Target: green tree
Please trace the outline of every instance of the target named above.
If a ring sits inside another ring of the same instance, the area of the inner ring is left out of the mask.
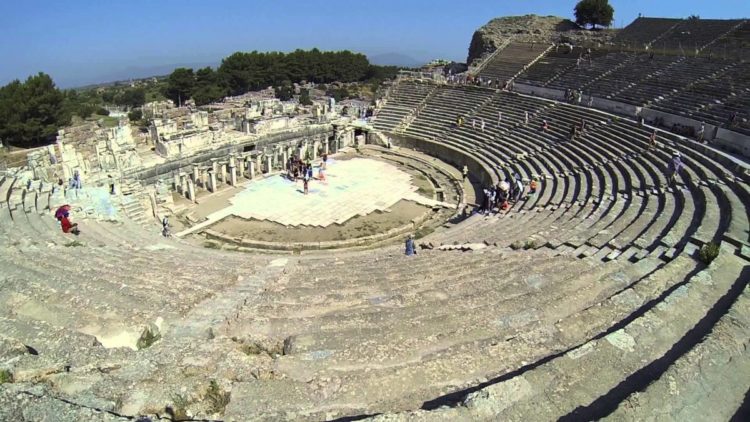
[[[196,73],[196,84],[192,96],[198,106],[212,103],[221,99],[228,94],[227,84],[222,75],[216,72],[210,67],[205,67],[207,68],[199,69]]]
[[[59,128],[70,123],[69,107],[65,107],[65,95],[55,85],[50,76],[43,73],[39,74],[28,78],[25,82],[14,81],[0,89],[0,138],[6,143],[22,147],[28,147],[42,145],[53,140]]]
[[[275,97],[282,101],[286,101],[290,100],[293,96],[294,92],[290,82],[287,81],[287,83],[285,83],[279,87],[274,87]]]
[[[308,106],[313,104],[313,103],[310,97],[310,93],[308,89],[302,89],[300,92],[299,99],[299,103],[302,105],[306,105]]]
[[[129,88],[122,92],[119,96],[115,97],[115,102],[119,105],[125,106],[129,108],[134,108],[142,106],[146,101],[146,92],[144,88]]]
[[[604,27],[609,27],[612,23],[614,14],[614,10],[607,0],[580,0],[574,8],[574,12],[576,19],[576,23],[583,26],[590,25],[592,29],[596,29],[597,25]]]
[[[191,98],[196,81],[195,75],[192,69],[186,68],[177,68],[171,73],[167,79],[166,97],[172,100],[177,105],[179,105]]]
[[[143,114],[141,110],[142,109],[134,109],[128,113],[128,117],[131,122],[135,122],[139,121],[143,118]]]

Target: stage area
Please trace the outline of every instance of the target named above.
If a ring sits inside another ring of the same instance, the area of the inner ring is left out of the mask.
[[[292,182],[280,174],[250,182],[242,191],[229,198],[227,206],[206,216],[206,220],[178,234],[180,236],[197,232],[229,217],[274,223],[289,227],[327,227],[335,224],[340,225],[357,216],[364,216],[377,211],[386,212],[395,204],[404,199],[427,207],[442,204],[419,194],[417,183],[413,183],[412,175],[386,162],[364,158],[353,158],[345,160],[330,159],[325,174],[325,181],[315,179],[310,182],[308,195],[304,195],[302,181]],[[315,168],[314,177],[319,178],[319,169]]]

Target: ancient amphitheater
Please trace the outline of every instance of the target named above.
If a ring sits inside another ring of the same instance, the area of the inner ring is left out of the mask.
[[[8,172],[1,181],[0,240],[0,420],[68,421],[91,420],[555,420],[747,420],[750,382],[750,226],[749,117],[750,101],[750,21],[638,19],[615,37],[623,44],[654,46],[650,51],[616,47],[593,49],[507,40],[472,70],[491,86],[446,83],[439,75],[406,74],[392,85],[371,122],[311,124],[303,130],[252,140],[257,149],[232,144],[185,156],[162,145],[163,157],[125,171],[110,215],[96,207],[94,194],[71,197]],[[366,156],[430,180],[430,210],[405,227],[422,229],[417,256],[403,255],[404,226],[361,240],[343,239],[297,245],[238,238],[207,230],[193,235],[186,220],[185,235],[163,238],[148,202],[158,207],[159,189],[145,195],[154,183],[174,189],[175,205],[187,209],[242,184],[256,185],[278,173],[300,145],[308,141],[338,160]],[[539,191],[494,215],[464,214],[464,206],[481,202],[481,188],[519,173],[524,180],[540,179]],[[70,202],[84,233],[77,238],[61,233],[52,214],[59,205]],[[666,168],[675,150],[685,163],[675,186],[667,186]],[[583,121],[586,129],[570,141],[569,128]],[[707,265],[704,252],[718,244],[718,256]],[[581,100],[565,101],[565,90],[582,91]],[[692,136],[703,121],[707,145]],[[686,45],[697,47],[681,54],[662,54]],[[513,81],[513,90],[498,89],[496,81]],[[471,180],[461,181],[462,165],[468,166]],[[647,148],[656,126],[657,148]],[[454,125],[459,114],[467,119],[462,127]],[[377,146],[389,137],[394,148]]]

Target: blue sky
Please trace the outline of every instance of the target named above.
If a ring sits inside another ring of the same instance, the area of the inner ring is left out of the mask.
[[[145,76],[154,71],[163,71],[177,65],[218,64],[221,58],[235,51],[268,50],[288,51],[297,48],[348,49],[373,55],[398,53],[420,60],[440,57],[461,61],[465,60],[469,43],[474,30],[496,16],[529,14],[571,16],[575,1],[551,0],[395,0],[346,1],[336,0],[123,0],[1,0],[0,7],[0,84],[41,71],[51,74],[60,86],[67,87],[135,76]],[[680,17],[697,14],[704,18],[729,18],[750,17],[750,0],[611,0],[615,13],[616,27],[626,25],[641,13],[647,16]]]

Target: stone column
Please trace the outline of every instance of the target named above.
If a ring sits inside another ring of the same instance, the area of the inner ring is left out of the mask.
[[[207,190],[208,189],[207,182],[207,168],[202,166],[199,168],[200,176],[200,181],[202,188]]]
[[[221,163],[220,166],[220,174],[222,183],[225,184],[227,183],[227,163]]]
[[[189,199],[193,202],[195,203],[196,201],[195,186],[195,182],[192,180],[188,179],[188,191]]]
[[[181,173],[179,174],[180,180],[180,191],[184,197],[188,197],[188,178],[186,173]]]
[[[329,153],[329,144],[330,142],[327,138],[324,143],[324,152],[327,156]]]
[[[230,155],[229,164],[229,171],[230,183],[232,186],[236,186],[237,184],[236,157],[235,153]]]
[[[173,184],[174,186],[174,190],[178,192],[181,190],[181,186],[180,175],[177,171],[173,174],[174,180]]]
[[[251,179],[254,179],[255,175],[256,162],[251,159],[250,158],[247,162],[248,166],[248,170],[249,176],[247,176]]]
[[[314,141],[312,147],[313,148],[312,155],[312,159],[314,160],[318,158],[319,141]]]
[[[200,170],[198,166],[196,165],[194,166],[193,167],[193,175],[192,179],[195,185],[200,179]]]
[[[218,172],[218,159],[211,159],[211,169],[212,169],[214,174],[216,175]]]
[[[243,156],[238,156],[237,158],[237,162],[238,178],[241,180],[244,176],[245,165],[244,158]]]
[[[283,161],[282,166],[284,170],[288,170],[288,161],[289,159],[288,150],[284,149],[282,157]]]
[[[212,192],[216,192],[216,173],[213,169],[209,169],[208,171],[209,185],[209,190]]]
[[[256,171],[260,174],[264,173],[263,172],[263,167],[262,163],[263,163],[261,154],[256,157],[256,162],[255,171]]]
[[[272,156],[268,155],[266,158],[267,173],[271,173],[272,169]]]

